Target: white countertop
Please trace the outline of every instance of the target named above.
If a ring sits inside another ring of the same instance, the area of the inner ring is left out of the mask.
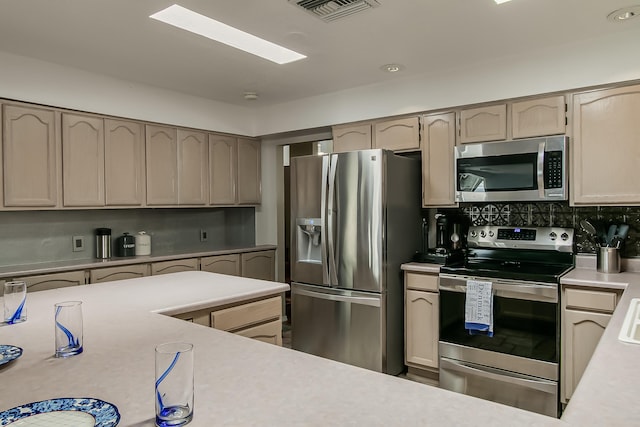
[[[203,272],[187,272],[31,293],[27,298],[28,320],[22,324],[0,327],[0,343],[18,345],[25,350],[22,357],[0,368],[0,411],[29,402],[58,397],[95,397],[116,404],[122,416],[121,426],[153,426],[154,347],[162,342],[187,341],[195,344],[195,404],[193,426],[229,425],[323,425],[409,426],[416,425],[445,426],[531,426],[562,425],[559,420],[424,385],[257,341],[161,315],[153,312],[177,313],[281,292],[289,288],[283,284]],[[82,299],[84,318],[84,353],[67,359],[53,358],[53,302]]]
[[[440,264],[424,263],[414,262],[403,264],[402,263],[401,268],[403,271],[420,272],[425,273],[438,274],[441,266]]]

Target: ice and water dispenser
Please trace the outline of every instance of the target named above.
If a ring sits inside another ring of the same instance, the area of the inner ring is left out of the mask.
[[[320,218],[299,218],[296,220],[297,240],[297,262],[303,262],[322,264],[321,248],[321,222]]]

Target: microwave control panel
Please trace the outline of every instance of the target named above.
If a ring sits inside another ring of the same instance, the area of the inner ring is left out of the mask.
[[[545,152],[544,163],[544,188],[547,189],[563,188],[563,151],[549,151]]]

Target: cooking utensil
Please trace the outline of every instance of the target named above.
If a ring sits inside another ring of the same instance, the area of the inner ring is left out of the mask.
[[[596,220],[590,220],[584,219],[580,221],[581,228],[593,238],[595,243],[599,246],[603,245],[606,239],[606,233],[604,229],[604,224]]]
[[[622,239],[623,241],[627,237],[629,229],[629,225],[627,224],[622,224],[617,227],[616,235]]]
[[[606,240],[607,245],[609,246],[613,246],[612,242],[615,236],[617,235],[618,225],[614,224],[611,224],[608,229]]]

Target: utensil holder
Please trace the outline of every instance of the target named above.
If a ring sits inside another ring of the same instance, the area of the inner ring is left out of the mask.
[[[618,273],[621,271],[620,264],[620,253],[618,248],[612,247],[599,247],[597,251],[597,271],[603,273]]]

